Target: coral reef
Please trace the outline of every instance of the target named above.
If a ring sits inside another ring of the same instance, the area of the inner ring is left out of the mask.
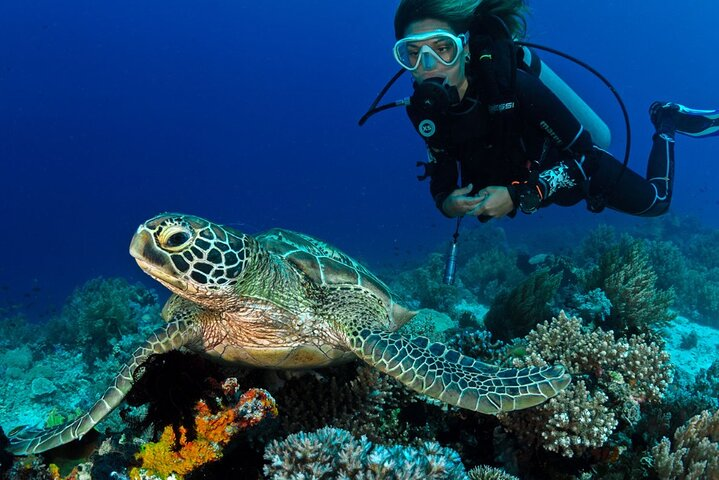
[[[401,273],[391,286],[398,295],[409,300],[408,305],[413,308],[427,308],[453,315],[455,306],[465,300],[473,301],[474,297],[470,291],[465,288],[460,281],[453,285],[447,285],[443,283],[445,260],[441,254],[432,254],[425,265],[413,270]]]
[[[501,293],[515,288],[525,276],[517,266],[517,253],[496,247],[492,247],[488,249],[470,257],[465,264],[460,264],[458,268],[458,275],[464,286],[473,293],[480,302],[490,302]]]
[[[657,275],[651,267],[644,242],[625,236],[621,242],[603,253],[596,268],[588,275],[587,286],[589,290],[600,288],[612,304],[611,311],[603,326],[620,334],[651,333],[652,330],[666,325],[675,315],[669,311],[674,295],[672,290],[661,290],[656,287]]]
[[[582,454],[588,449],[603,446],[617,425],[617,420],[608,405],[608,397],[600,389],[591,394],[583,381],[575,381],[572,386],[538,407],[531,410],[499,414],[498,418],[506,429],[531,444],[540,444],[544,449],[569,457]]]
[[[498,468],[483,465],[472,468],[468,473],[469,480],[519,480],[518,477],[513,476]]]
[[[310,478],[320,480],[328,480],[334,478],[372,480],[394,480],[433,479],[460,480],[468,478],[458,453],[435,442],[426,442],[416,447],[408,446],[385,446],[372,443],[364,437],[356,439],[347,431],[334,428],[324,428],[311,433],[300,432],[292,435],[281,441],[274,441],[268,444],[265,451],[266,464],[264,470],[266,477],[271,480],[286,480],[300,478]]]
[[[698,480],[719,478],[719,411],[710,412],[706,411],[690,419],[687,424],[676,430],[672,441],[665,437],[651,450],[651,457],[646,458],[661,480],[677,479],[688,480]]]
[[[214,413],[203,400],[196,405],[196,415],[194,427],[195,439],[188,438],[188,431],[184,426],[180,426],[180,433],[177,437],[172,426],[168,426],[163,430],[159,441],[145,444],[136,456],[141,463],[140,467],[133,468],[130,472],[130,479],[140,480],[145,476],[156,476],[165,479],[171,475],[178,480],[204,464],[217,460],[222,456],[222,449],[237,433],[255,425],[268,416],[277,416],[277,409],[274,400],[267,391],[259,389],[251,389],[240,396],[236,404]]]
[[[596,288],[586,293],[581,293],[577,292],[572,296],[567,308],[572,310],[578,316],[587,322],[592,323],[600,326],[610,314],[612,305],[610,301],[601,289]]]
[[[501,340],[492,341],[492,334],[486,329],[465,328],[458,331],[445,342],[449,348],[456,350],[467,356],[480,359],[486,362],[491,363],[496,361],[505,344]]]
[[[447,315],[437,311],[429,309],[422,309],[407,323],[401,327],[401,333],[412,337],[419,336],[424,336],[436,341],[443,341],[448,330],[457,328],[457,322]]]
[[[606,251],[608,246],[616,244],[617,234],[616,229],[612,226],[605,224],[600,224],[585,237],[581,242],[579,248],[575,250],[575,254],[573,257],[580,266],[587,264],[593,265],[597,265]]]
[[[66,302],[60,318],[49,321],[47,336],[54,343],[59,343],[74,351],[82,350],[85,361],[91,365],[96,358],[104,358],[113,352],[114,345],[125,336],[138,330],[140,324],[139,320],[145,312],[146,307],[156,305],[157,295],[140,284],[132,285],[122,278],[95,278],[76,289]]]
[[[620,421],[630,427],[638,423],[641,404],[660,401],[673,377],[668,355],[658,344],[648,341],[642,334],[616,340],[611,332],[605,332],[600,328],[592,330],[585,329],[576,317],[567,317],[562,311],[557,318],[539,325],[527,336],[526,357],[512,359],[516,367],[562,363],[574,376],[584,376],[591,380],[592,387],[585,381],[577,380],[558,396],[534,409],[503,414],[498,417],[505,428],[548,450],[567,456],[582,454],[588,449],[603,446]]]
[[[549,316],[548,304],[557,291],[562,279],[562,273],[553,274],[547,269],[541,269],[531,275],[512,291],[498,296],[493,303],[484,320],[486,326],[495,339],[506,341],[526,335],[540,320]]]
[[[314,430],[329,425],[348,430],[354,436],[365,436],[374,442],[408,441],[412,438],[432,438],[434,431],[430,422],[438,421],[442,414],[439,409],[426,404],[419,395],[409,390],[392,378],[363,363],[352,363],[347,365],[334,367],[315,372],[293,374],[275,394],[278,403],[283,406],[279,421],[285,434],[295,433],[304,430]]]

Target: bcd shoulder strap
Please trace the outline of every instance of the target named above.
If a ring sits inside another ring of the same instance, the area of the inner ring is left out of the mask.
[[[508,149],[515,124],[516,102],[516,71],[521,50],[516,45],[509,30],[503,20],[495,15],[482,11],[483,1],[475,11],[469,30],[470,61],[467,67],[469,75],[478,85],[477,90],[481,101],[486,105],[491,117],[489,136],[503,148]]]

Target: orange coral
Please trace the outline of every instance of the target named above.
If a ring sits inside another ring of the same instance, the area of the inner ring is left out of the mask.
[[[274,400],[266,390],[252,389],[243,394],[235,405],[221,410],[214,415],[204,401],[197,402],[195,422],[196,438],[191,441],[187,440],[185,427],[180,427],[180,437],[178,442],[171,426],[165,427],[159,441],[146,444],[135,457],[143,462],[140,468],[133,468],[130,472],[130,479],[139,480],[143,474],[166,478],[175,473],[175,478],[180,479],[198,467],[222,457],[222,449],[236,433],[255,425],[268,415],[277,416],[277,409]],[[178,444],[180,449],[174,450]]]

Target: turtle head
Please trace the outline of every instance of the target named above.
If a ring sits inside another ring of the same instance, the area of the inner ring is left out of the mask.
[[[130,253],[144,271],[180,296],[202,303],[230,291],[237,282],[247,260],[247,250],[252,242],[250,237],[195,216],[179,214],[162,214],[151,219],[139,226],[130,243]]]

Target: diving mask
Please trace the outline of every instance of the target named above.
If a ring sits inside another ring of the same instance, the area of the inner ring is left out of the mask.
[[[416,70],[421,62],[425,70],[429,70],[435,67],[438,62],[446,66],[453,66],[460,57],[468,40],[469,34],[467,33],[457,36],[445,30],[435,30],[409,36],[397,41],[393,49],[395,58],[402,67],[410,71]]]

